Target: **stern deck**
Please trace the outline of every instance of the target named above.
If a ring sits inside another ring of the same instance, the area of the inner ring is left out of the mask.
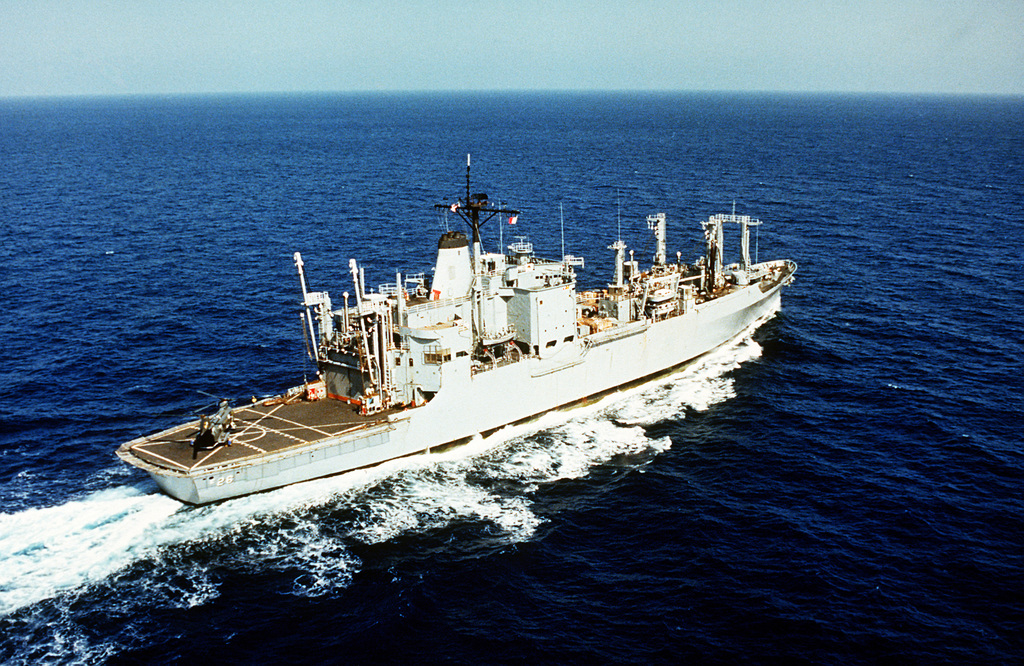
[[[259,403],[233,409],[234,427],[230,434],[230,444],[203,450],[194,450],[190,443],[198,432],[199,422],[195,421],[178,426],[148,437],[143,437],[124,444],[119,451],[152,466],[189,474],[236,463],[308,445],[317,441],[387,422],[390,411],[368,416],[360,415],[352,405],[340,401],[328,399],[314,402],[303,401],[290,404],[275,404]]]

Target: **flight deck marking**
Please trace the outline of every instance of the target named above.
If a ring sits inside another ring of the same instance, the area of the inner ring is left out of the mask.
[[[305,426],[299,423],[275,415],[275,412],[285,405],[277,405],[270,411],[264,414],[249,408],[243,408],[247,411],[251,411],[261,416],[258,419],[250,422],[246,429],[241,434],[245,434],[250,428],[257,427],[262,429],[264,434],[268,432],[276,433],[286,438],[302,443],[309,441],[290,434],[281,429],[275,428],[262,424],[261,422],[272,416],[277,420],[295,425],[299,429],[308,429],[320,432],[309,426]],[[330,433],[322,433],[321,434],[327,435]],[[261,438],[256,437],[253,441]]]
[[[249,408],[243,408],[244,411],[252,412],[259,415],[259,418],[254,421],[247,421],[247,427],[239,433],[238,437],[240,437],[256,429],[259,429],[259,435],[248,441],[256,441],[263,438],[269,432],[277,433],[285,437],[301,442],[302,440],[277,429],[262,425],[261,422],[270,417],[284,405],[278,405],[265,414]],[[265,454],[267,451],[240,439],[237,442]],[[277,420],[285,420],[278,416],[275,416]]]
[[[268,431],[267,427],[260,425],[256,422],[246,422],[246,426],[233,439],[233,441],[246,444],[256,441],[267,435]],[[245,439],[242,438],[255,432],[255,436]],[[239,419],[244,422],[244,419]]]
[[[164,461],[174,466],[186,471],[190,471],[190,468],[179,463],[151,451],[146,450],[145,453],[159,459]]]
[[[310,425],[306,425],[289,419],[286,419],[280,416],[275,416],[276,419],[284,423],[290,424],[296,427],[296,429],[306,429],[325,436],[329,436],[332,434],[318,429]],[[305,441],[293,435],[290,435],[282,430],[275,429],[275,431],[287,437],[291,437],[300,441]]]
[[[250,408],[243,408],[239,411],[250,411],[256,414],[260,415],[260,417],[254,421],[250,421],[250,426],[259,426],[260,422],[266,418],[272,415],[284,405],[276,405],[273,409],[266,413],[261,413]]]
[[[257,441],[267,434],[275,434],[285,438],[297,441],[301,443],[305,443],[308,441],[290,434],[283,429],[269,427],[271,426],[262,425],[257,426],[260,430],[260,435],[248,441]],[[279,417],[274,417],[277,419],[284,421]],[[244,441],[239,443],[248,444]]]
[[[218,452],[219,447],[214,449],[191,467],[187,469],[191,471],[202,465],[203,463]]]

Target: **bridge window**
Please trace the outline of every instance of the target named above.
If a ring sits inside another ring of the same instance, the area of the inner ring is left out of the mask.
[[[434,348],[424,350],[424,363],[438,365],[450,361],[452,357],[450,349]]]

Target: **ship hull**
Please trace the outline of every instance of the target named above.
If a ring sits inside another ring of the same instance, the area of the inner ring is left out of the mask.
[[[148,472],[164,493],[189,504],[206,504],[366,467],[457,442],[628,386],[679,367],[735,338],[780,306],[780,292],[791,276],[785,275],[767,289],[755,283],[696,306],[687,313],[659,321],[635,321],[567,343],[546,358],[529,357],[515,363],[472,371],[469,358],[454,359],[441,367],[441,390],[424,406],[397,412],[342,434],[330,435],[270,454],[251,456],[226,465],[171,468],[139,456],[133,447],[141,440],[126,443],[117,452],[122,459]]]

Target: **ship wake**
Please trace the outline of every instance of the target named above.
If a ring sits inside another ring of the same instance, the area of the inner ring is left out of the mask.
[[[730,371],[760,355],[761,348],[750,336],[756,325],[734,341],[669,376],[577,409],[548,414],[529,424],[505,428],[491,436],[445,452],[416,456],[341,475],[202,507],[186,507],[156,492],[150,483],[112,488],[60,505],[0,515],[0,616],[46,628],[50,638],[36,637],[44,643],[75,645],[71,605],[87,598],[106,605],[119,616],[154,607],[186,607],[212,603],[220,597],[224,576],[279,575],[287,594],[317,597],[345,590],[364,564],[358,554],[396,539],[472,526],[477,534],[505,545],[529,540],[547,520],[537,505],[537,492],[561,480],[585,478],[596,468],[610,462],[639,468],[649,464],[672,445],[669,437],[648,435],[651,424],[683,418],[688,410],[702,411],[735,395]],[[450,548],[461,548],[457,539],[447,539]]]

